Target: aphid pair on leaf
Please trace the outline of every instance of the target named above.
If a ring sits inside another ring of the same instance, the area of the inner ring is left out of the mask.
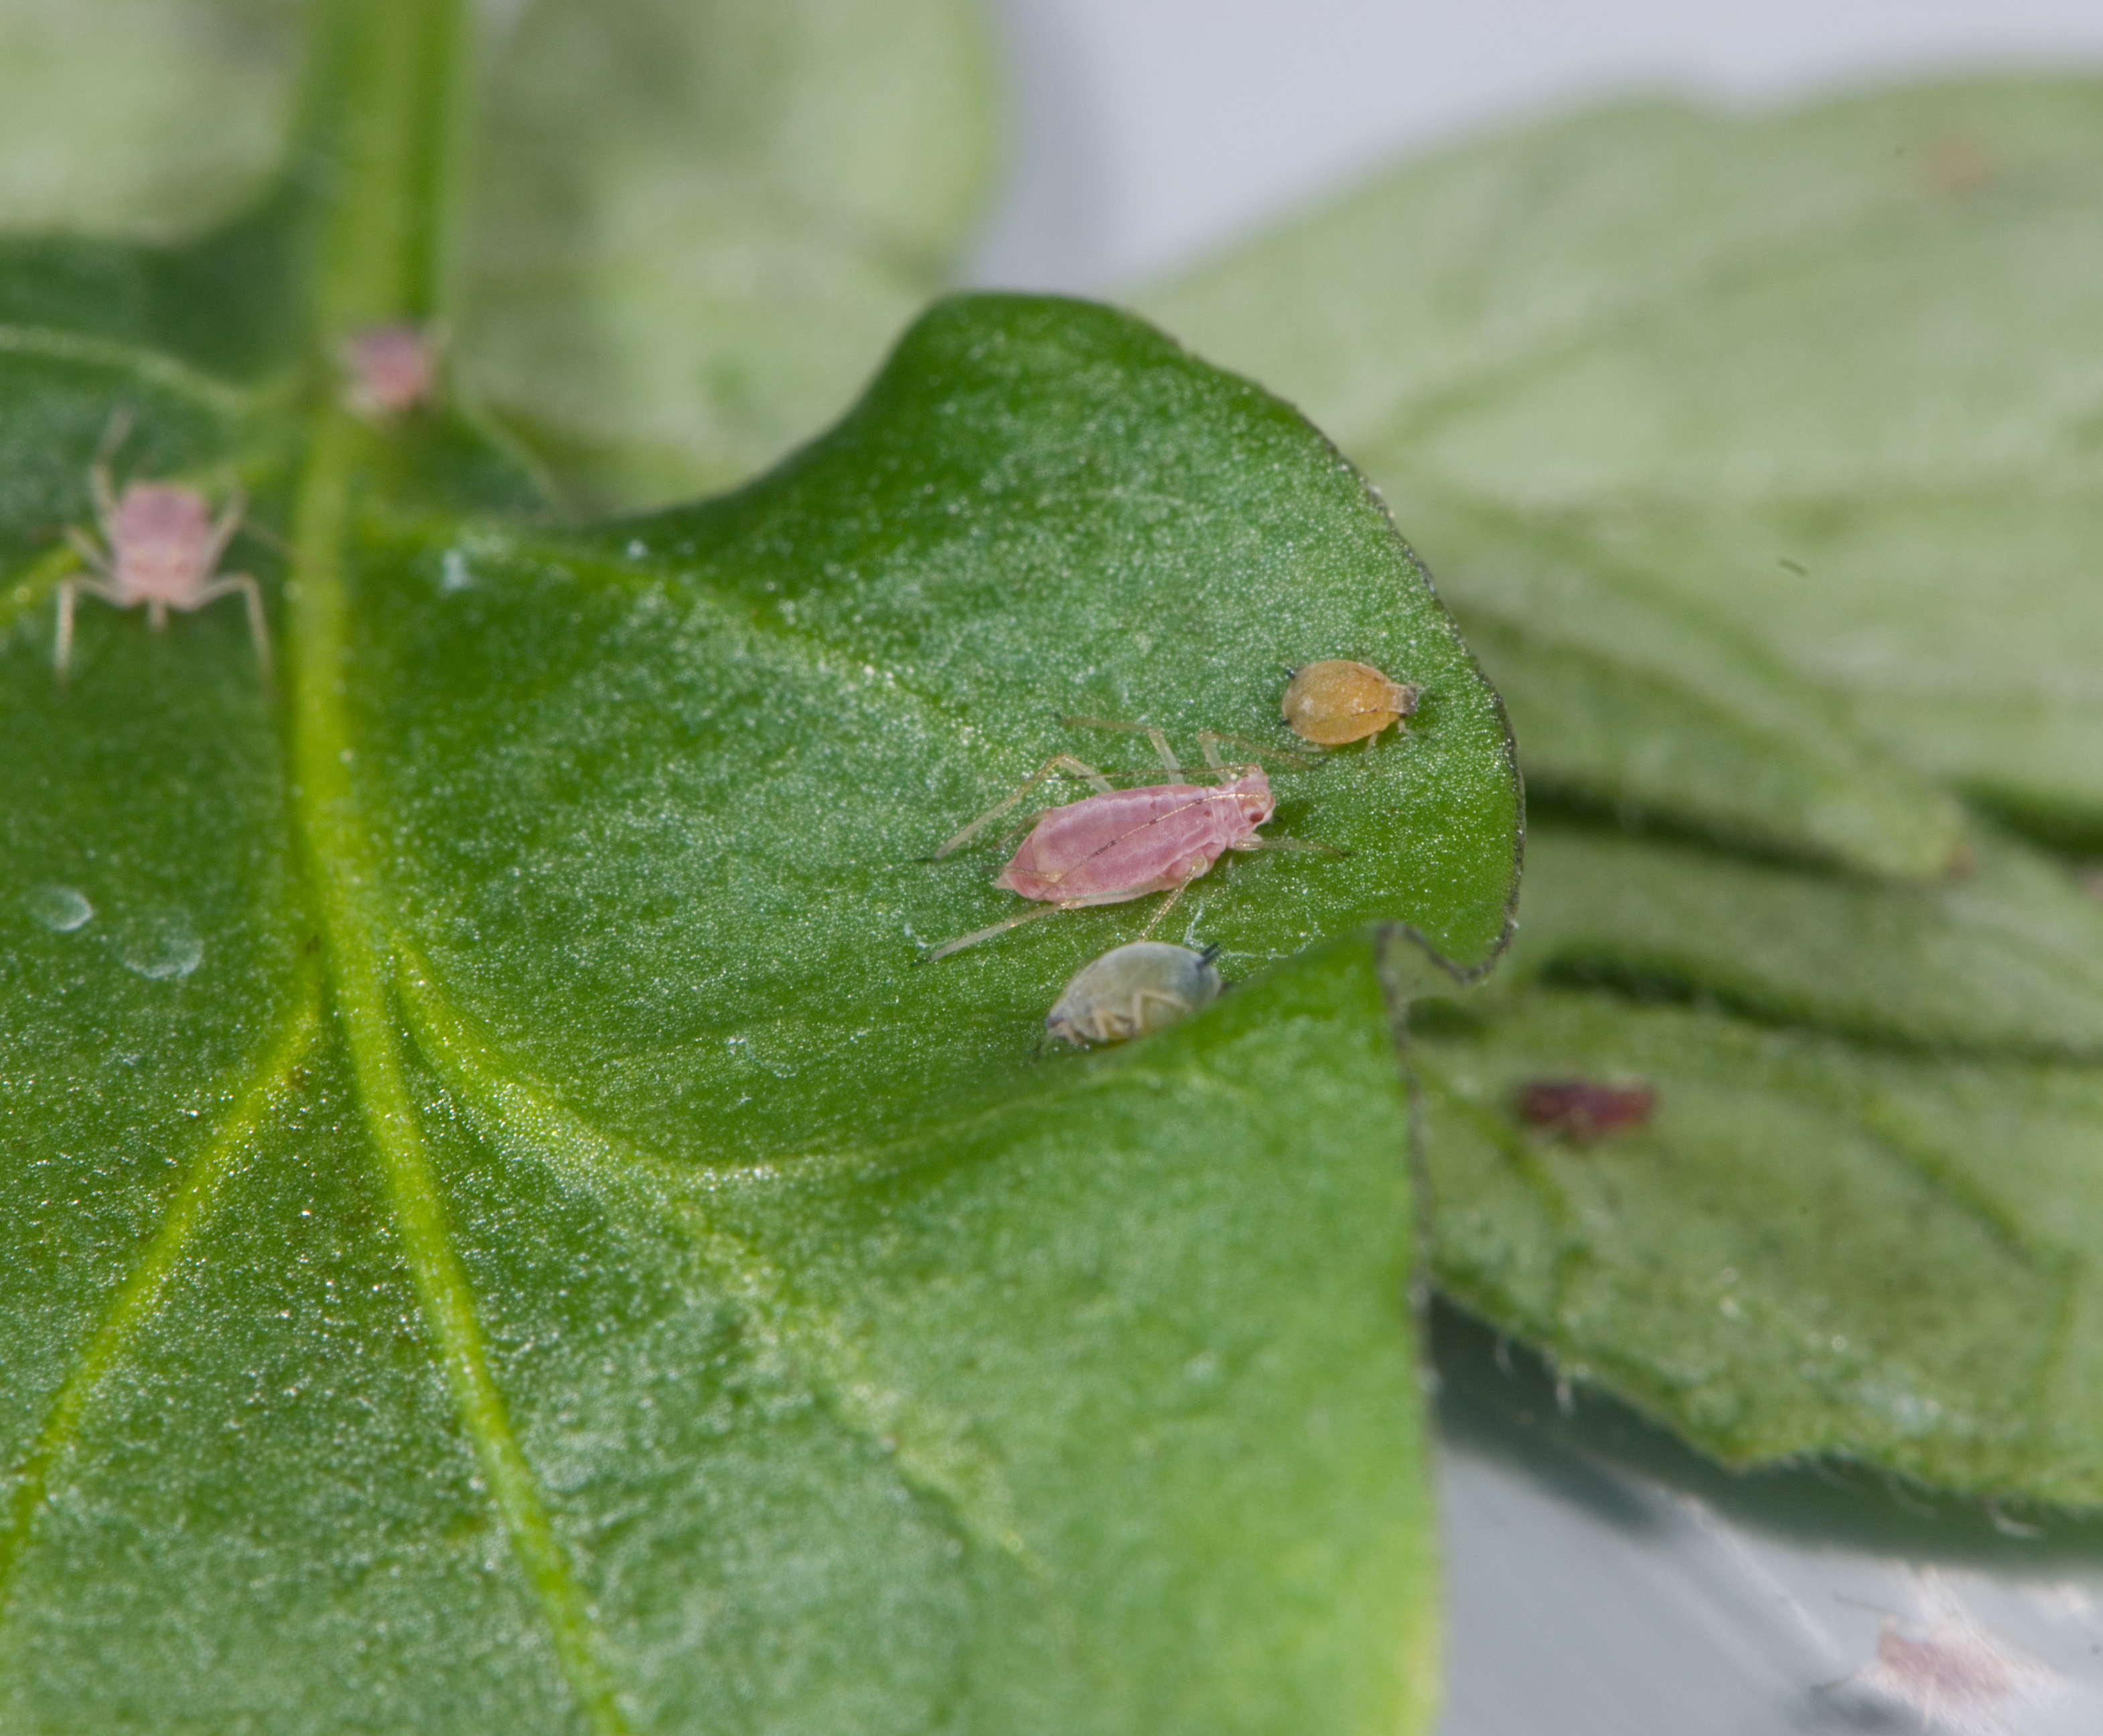
[[[995,884],[1044,906],[936,946],[925,955],[936,960],[1054,911],[1127,901],[1164,890],[1171,895],[1146,927],[1149,935],[1188,886],[1227,852],[1296,848],[1338,857],[1344,853],[1323,844],[1259,836],[1276,803],[1260,765],[1223,763],[1217,745],[1225,740],[1305,766],[1300,758],[1207,730],[1198,737],[1216,785],[1188,783],[1163,731],[1154,728],[1087,719],[1068,719],[1069,725],[1144,732],[1151,740],[1172,781],[1119,791],[1099,771],[1068,754],[1055,754],[998,805],[954,836],[936,853],[937,861],[960,849],[1047,779],[1065,772],[1092,784],[1097,794],[1043,813]],[[1421,691],[1363,663],[1337,660],[1311,664],[1296,671],[1280,707],[1285,721],[1305,739],[1323,746],[1373,737],[1414,712]]]

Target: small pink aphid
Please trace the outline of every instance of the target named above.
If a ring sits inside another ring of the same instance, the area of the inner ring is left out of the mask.
[[[345,403],[353,413],[376,419],[398,415],[433,398],[437,382],[438,345],[424,327],[404,323],[372,327],[354,333],[343,343],[340,354],[345,377]]]
[[[192,612],[225,595],[243,595],[258,661],[266,687],[272,677],[269,640],[260,587],[249,574],[218,574],[217,563],[245,514],[245,499],[238,492],[216,520],[201,493],[176,483],[133,482],[118,497],[113,492],[108,463],[110,451],[122,436],[123,423],[117,422],[89,474],[103,542],[76,527],[68,527],[68,540],[96,577],[69,577],[59,585],[55,665],[61,684],[69,673],[76,588],[123,610],[144,605],[153,631],[165,630],[169,610]]]
[[[1656,1095],[1653,1087],[1643,1082],[1609,1083],[1582,1079],[1549,1079],[1528,1082],[1517,1093],[1518,1114],[1527,1124],[1576,1142],[1586,1143],[1645,1124],[1656,1111]]]
[[[1951,1733],[1951,1736],[2012,1736],[2026,1721],[2015,1716],[2026,1707],[2063,1699],[2069,1685],[2058,1671],[2014,1653],[1967,1617],[1937,1622],[1923,1638],[1911,1638],[1887,1625],[1878,1638],[1874,1660],[1838,1685],[1918,1715],[1920,1729]]]
[[[1069,772],[1090,783],[1098,793],[1043,813],[994,884],[1045,906],[939,946],[925,955],[931,962],[1052,912],[1127,901],[1163,890],[1172,894],[1145,931],[1149,933],[1190,882],[1203,875],[1225,852],[1291,847],[1341,855],[1327,845],[1260,837],[1256,830],[1271,818],[1275,804],[1265,772],[1256,764],[1224,764],[1216,747],[1225,737],[1207,729],[1198,737],[1209,768],[1220,781],[1214,786],[1187,783],[1163,733],[1158,728],[1086,719],[1067,719],[1069,724],[1140,731],[1149,736],[1173,781],[1118,790],[1096,769],[1065,753],[1047,760],[1004,800],[952,838],[936,853],[937,861],[958,850],[1050,776]]]

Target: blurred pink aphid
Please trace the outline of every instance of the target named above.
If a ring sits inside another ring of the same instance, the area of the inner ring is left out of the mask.
[[[435,389],[438,368],[437,345],[426,328],[403,322],[371,327],[353,334],[342,345],[340,357],[345,377],[345,404],[355,414],[373,418],[396,416],[431,399]]]
[[[1320,844],[1258,836],[1257,829],[1271,819],[1275,801],[1260,766],[1224,764],[1217,750],[1222,736],[1207,729],[1198,737],[1216,786],[1189,784],[1159,728],[1070,717],[1069,725],[1140,731],[1149,736],[1172,781],[1119,791],[1098,770],[1065,753],[1047,761],[1004,800],[959,832],[936,851],[937,861],[961,848],[1049,777],[1067,772],[1089,782],[1098,793],[1042,813],[994,884],[1046,906],[936,946],[925,955],[931,962],[1053,912],[1132,901],[1162,890],[1172,895],[1145,930],[1149,934],[1192,880],[1205,874],[1224,852],[1291,848],[1342,854]]]
[[[1835,1686],[1918,1715],[1920,1728],[1959,1736],[2012,1736],[2029,1721],[2016,1716],[2025,1708],[2063,1699],[2070,1685],[2060,1671],[2012,1650],[1979,1624],[1964,1607],[1953,1587],[1931,1569],[1921,1574],[1926,1607],[1914,1638],[1888,1620],[1879,1636],[1873,1661]]]
[[[62,684],[69,674],[73,640],[76,589],[100,598],[122,610],[144,605],[153,631],[164,631],[170,610],[192,612],[224,596],[239,593],[244,598],[258,662],[266,687],[272,674],[268,634],[260,587],[249,574],[218,574],[218,561],[243,519],[246,501],[238,491],[216,520],[202,494],[175,483],[132,482],[118,496],[113,489],[108,460],[127,425],[121,417],[114,422],[89,474],[102,542],[78,527],[68,527],[67,537],[94,577],[69,577],[59,585],[55,665]]]

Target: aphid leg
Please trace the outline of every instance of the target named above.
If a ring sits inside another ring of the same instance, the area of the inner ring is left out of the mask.
[[[168,621],[168,605],[163,599],[155,599],[148,603],[148,614],[150,630],[158,634],[165,632]]]
[[[1225,765],[1217,752],[1217,744],[1223,741],[1240,746],[1256,754],[1283,761],[1299,770],[1312,769],[1314,762],[1300,754],[1273,746],[1231,733],[1206,729],[1199,732],[1198,739],[1209,768],[1217,773],[1226,773],[1245,768]]]
[[[959,831],[936,852],[932,860],[940,860],[965,845],[985,826],[1013,808],[1037,785],[1058,772],[1069,772],[1087,780],[1101,794],[1113,794],[1113,787],[1098,771],[1069,754],[1060,754],[1045,762],[1003,801]]]
[[[1060,720],[1068,726],[1103,729],[1126,732],[1146,734],[1171,777],[1180,781],[1182,768],[1163,732],[1155,726],[1090,717],[1064,716]]]
[[[130,406],[120,405],[112,414],[90,469],[90,483],[99,521],[107,537],[110,534],[118,507],[111,477],[111,460],[130,432],[132,418]]]
[[[931,963],[998,936],[1021,925],[1056,914],[1070,906],[1056,904],[1039,906],[997,924],[937,946],[923,953],[920,963]]]
[[[247,499],[244,492],[237,487],[225,508],[214,523],[207,551],[200,560],[200,570],[207,573],[215,572],[220,559],[245,516]]]
[[[273,667],[267,625],[260,587],[251,575],[226,575],[203,587],[187,608],[194,611],[220,597],[238,592],[242,594],[263,685],[267,693],[273,683]]]
[[[58,586],[57,615],[54,657],[55,670],[59,684],[63,689],[68,683],[73,635],[77,592],[86,591],[121,606],[121,600],[113,587],[98,579],[68,576]],[[99,568],[102,566],[100,551],[82,536],[76,545],[84,554],[91,555]],[[69,536],[80,534],[69,530]]]
[[[87,532],[75,526],[68,526],[64,532],[66,539],[85,564],[93,572],[107,577],[110,572],[109,561],[104,550]]]
[[[1143,941],[1149,938],[1156,928],[1178,902],[1188,888],[1194,875],[1178,883],[1170,892],[1168,896],[1142,930],[1140,938]]]
[[[64,689],[68,683],[73,627],[75,585],[71,578],[61,581],[59,586],[54,659],[56,679],[60,688]]]

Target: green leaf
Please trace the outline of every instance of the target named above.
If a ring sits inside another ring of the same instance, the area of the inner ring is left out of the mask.
[[[494,50],[488,122],[478,149],[481,190],[462,266],[460,364],[477,394],[549,463],[568,497],[600,505],[656,504],[745,479],[836,416],[918,306],[943,287],[980,205],[994,156],[994,118],[985,20],[971,0],[798,0],[697,7],[664,0],[536,0]]]
[[[2103,1226],[2103,1075],[2092,1070],[1883,1053],[1684,1008],[1634,1008],[1598,995],[1540,991],[1488,1018],[1449,1013],[1417,1019],[1416,1070],[1425,1087],[1437,1280],[1460,1301],[1549,1349],[1567,1378],[1607,1383],[1732,1463],[1829,1453],[1882,1465],[1944,1488],[2080,1507],[2103,1502],[2103,1404],[2095,1252]],[[1648,1083],[1658,1105],[1649,1124],[1590,1145],[1572,1144],[1523,1124],[1514,1100],[1525,1082],[1574,1075]]]
[[[8,0],[0,9],[0,228],[166,241],[227,218],[257,196],[281,162],[293,103],[298,55],[298,8],[282,0],[103,0],[87,8],[62,0]]]
[[[1407,523],[1463,505],[1492,509],[1492,535],[1419,536],[1465,624],[1523,597],[1530,633],[1582,644],[1592,586],[1657,595],[1733,630],[1845,706],[1889,753],[1961,781],[2034,828],[2088,839],[2103,835],[2103,721],[2089,676],[2103,657],[2103,628],[2083,554],[2103,530],[2093,479],[2100,301],[2094,155],[2103,134],[2103,84],[2074,78],[1914,87],[1750,118],[1650,104],[1576,118],[1405,170],[1142,301],[1173,331],[1303,403],[1385,487]],[[1621,746],[1576,768],[1558,745],[1556,772],[1587,792],[1714,826],[1678,775],[1653,786],[1628,772],[1625,728]],[[1515,663],[1523,741],[1585,732],[1598,686],[1570,674],[1533,695]],[[1865,816],[1887,810],[1905,785],[1850,741]],[[1836,853],[1783,805],[1766,822],[1778,847]],[[1504,524],[1562,545],[1515,576]],[[1589,585],[1558,591],[1574,547]],[[1636,655],[1634,673],[1654,682],[1656,659]]]
[[[1551,822],[1531,828],[1527,897],[1514,971],[1618,982],[1641,991],[1717,999],[1765,1017],[1907,1045],[2103,1060],[2103,906],[2058,863],[2026,846],[1981,831],[1963,875],[1931,886],[1895,888],[1726,857],[1701,849]]]
[[[1441,569],[1441,590],[1466,608],[1470,642],[1510,710],[1533,790],[1565,805],[1653,819],[1728,844],[1807,857],[1869,875],[1929,880],[1959,865],[1964,838],[1957,805],[1916,772],[1869,744],[1843,701],[1796,676],[1693,599],[1673,597],[1570,529],[1432,490],[1409,488],[1411,532],[1429,545],[1458,552],[1455,564]]]
[[[1883,91],[1758,117],[1625,104],[1407,167],[1143,300],[1170,327],[1304,403],[1385,487],[1510,703],[1530,786],[1563,814],[1532,827],[1514,993],[1449,1012],[1422,1049],[1439,1281],[1470,1306],[1734,1460],[1841,1453],[1960,1489],[2092,1504],[2099,1498],[2084,1297],[2095,1105],[2091,1074],[2103,1035],[2103,913],[2062,863],[1955,815],[1938,781],[2037,838],[2087,849],[2103,837],[2102,620],[2087,574],[2103,524],[2095,479],[2099,305],[2094,154],[2103,136],[2103,83],[2010,79]],[[1522,1127],[1512,1094],[1527,1079],[1636,1075],[1661,1093],[1652,1126],[1585,1148]]]
[[[0,499],[0,706],[17,751],[0,760],[0,1724],[12,1729],[1262,1731],[1422,1729],[1436,1689],[1429,1514],[1412,1323],[1407,1119],[1372,931],[1405,929],[1463,977],[1497,955],[1513,896],[1519,796],[1501,711],[1376,497],[1304,420],[1125,316],[1076,302],[973,297],[936,306],[834,431],[735,495],[607,527],[506,510],[522,479],[477,431],[472,400],[360,422],[323,365],[349,333],[443,305],[442,214],[460,180],[436,96],[458,87],[462,16],[416,0],[345,0],[322,11],[309,188],[251,220],[282,258],[295,341],[278,349],[225,329],[144,252],[96,256],[153,283],[0,352],[0,419],[26,462]],[[1282,743],[1283,665],[1334,653],[1368,657],[1425,689],[1410,732],[1278,771],[1278,834],[1348,851],[1233,855],[1189,891],[1172,931],[1221,942],[1235,990],[1203,1015],[1121,1053],[1036,1057],[1044,1013],[1078,964],[1145,924],[1145,905],[1079,910],[931,966],[921,948],[1007,915],[992,845],[930,862],[932,849],[1055,751],[1157,779],[1144,738],[1062,723],[1070,711]],[[69,688],[54,679],[49,627],[97,447],[118,403],[132,414],[118,472],[251,492],[253,522],[227,558],[263,576],[279,686],[266,693],[236,603],[177,615],[167,632],[83,596]],[[16,260],[35,289],[79,254],[24,246]],[[194,350],[153,341],[187,309]]]

